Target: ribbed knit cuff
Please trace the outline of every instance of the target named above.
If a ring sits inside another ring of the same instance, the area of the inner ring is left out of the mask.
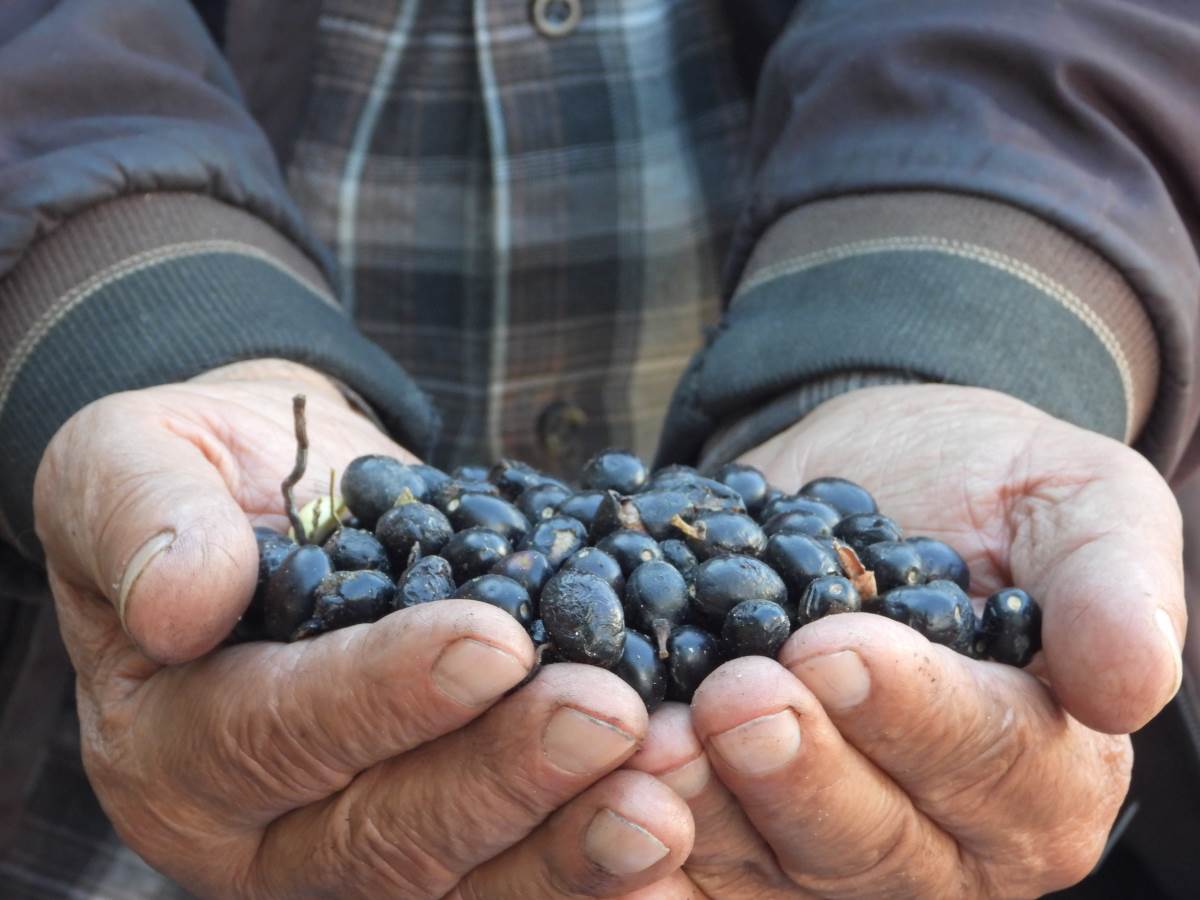
[[[0,284],[0,479],[0,534],[30,556],[37,553],[31,514],[32,483],[43,449],[63,422],[87,403],[111,393],[186,379],[216,366],[247,359],[275,357],[306,364],[342,382],[369,404],[400,442],[418,454],[430,447],[437,427],[436,413],[413,381],[381,349],[361,336],[333,299],[315,265],[263,220],[200,195],[158,194],[116,200],[75,217],[34,247]]]
[[[807,205],[780,219],[759,243],[719,328],[684,376],[669,412],[659,461],[730,458],[782,430],[822,400],[864,384],[933,381],[986,387],[1008,393],[1066,420],[1130,443],[1148,417],[1159,381],[1158,343],[1142,305],[1118,272],[1103,258],[1053,226],[1016,208],[975,197],[927,192],[845,196]]]

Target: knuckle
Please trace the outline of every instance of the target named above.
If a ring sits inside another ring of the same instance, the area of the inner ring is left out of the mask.
[[[891,830],[880,834],[872,852],[866,851],[855,855],[847,865],[839,871],[816,876],[786,863],[782,866],[784,874],[801,890],[824,897],[854,897],[877,893],[881,887],[912,880],[912,875],[907,870],[914,859],[920,858],[919,835],[914,818],[906,814],[893,818]]]
[[[521,820],[530,822],[540,820],[547,811],[545,790],[531,774],[518,767],[513,767],[508,771],[501,771],[489,767],[487,774],[474,780],[472,791],[463,791],[464,797],[471,797],[471,806],[477,810],[486,810],[485,816],[503,821]]]
[[[274,806],[281,800],[301,802],[327,795],[343,787],[350,776],[331,761],[322,758],[319,749],[322,742],[312,737],[304,723],[290,720],[284,711],[295,706],[276,702],[261,703],[258,715],[230,715],[213,725],[211,732],[216,734],[215,749],[217,769],[233,775],[256,801]]]
[[[397,896],[442,896],[457,880],[456,876],[440,860],[436,852],[426,847],[423,833],[429,821],[422,815],[393,815],[384,804],[373,804],[361,797],[369,797],[372,791],[363,791],[358,799],[335,806],[324,850],[326,857],[324,870],[335,874],[340,891],[346,885],[361,885],[369,896],[384,893]]]

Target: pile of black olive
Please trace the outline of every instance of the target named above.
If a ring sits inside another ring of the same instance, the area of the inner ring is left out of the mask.
[[[966,655],[1024,666],[1040,648],[1040,609],[1024,591],[1009,587],[990,596],[978,621],[968,595],[969,570],[957,551],[928,537],[905,537],[864,488],[841,478],[816,478],[791,495],[772,488],[756,468],[731,462],[709,478],[689,467],[673,466],[651,473],[633,453],[609,449],[594,456],[581,471],[578,489],[513,459],[446,472],[377,455],[357,458],[341,476],[341,496],[329,499],[328,537],[313,529],[303,544],[268,529],[256,529],[261,561],[255,597],[235,632],[235,639],[291,641],[380,618],[393,611],[452,597],[478,600],[502,608],[529,630],[544,662],[571,661],[608,667],[636,689],[651,709],[666,698],[688,702],[699,683],[724,660],[749,654],[774,655],[794,629],[827,615],[857,611],[882,614]]]

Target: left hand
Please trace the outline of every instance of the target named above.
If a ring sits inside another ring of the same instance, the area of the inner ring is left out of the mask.
[[[794,633],[776,661],[750,656],[724,664],[699,689],[690,708],[670,703],[655,713],[646,745],[629,766],[658,775],[689,802],[696,822],[696,846],[685,868],[693,890],[720,899],[806,896],[1035,896],[1082,880],[1099,857],[1129,784],[1132,755],[1128,733],[1148,722],[1177,691],[1181,679],[1180,638],[1185,629],[1179,512],[1168,486],[1141,456],[1116,442],[1072,426],[999,393],[958,387],[922,386],[862,390],[836,399],[745,457],[785,491],[824,474],[859,480],[909,534],[925,533],[955,546],[970,564],[973,596],[982,596],[1010,583],[1025,588],[1042,603],[1044,652],[1028,670],[967,659],[880,615],[851,614],[824,618]]]

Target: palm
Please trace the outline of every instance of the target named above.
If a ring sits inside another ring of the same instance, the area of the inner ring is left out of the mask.
[[[1116,516],[1125,527],[1137,527],[1149,516],[1158,520],[1144,525],[1170,532],[1161,510],[1173,511],[1167,490],[1143,459],[1116,442],[1064,424],[1005,396],[954,387],[932,387],[864,390],[828,404],[797,427],[756,449],[746,459],[762,467],[772,482],[787,490],[820,475],[840,475],[860,482],[874,493],[882,511],[894,518],[909,534],[923,533],[946,541],[961,552],[971,568],[973,594],[986,594],[1008,583],[1045,583],[1063,549],[1055,536],[1070,528],[1071,551],[1078,552],[1110,538]],[[1146,482],[1159,488],[1157,497],[1135,496]]]
[[[217,384],[197,383],[162,389],[163,414],[175,431],[199,447],[220,470],[235,501],[257,522],[283,526],[284,507],[280,483],[293,466],[297,449],[291,399],[298,390],[295,384],[265,382],[245,383],[233,382]],[[327,493],[331,472],[341,472],[352,459],[365,453],[383,453],[412,461],[411,455],[383,435],[372,423],[350,409],[335,396],[309,391],[307,395],[307,423],[310,448],[305,478],[295,487],[298,502]]]
[[[683,782],[696,819],[697,845],[685,869],[708,895],[725,900],[793,893],[796,888],[819,895],[912,893],[916,895],[1037,894],[1079,880],[1096,859],[1128,783],[1128,738],[1110,736],[1140,727],[1177,688],[1182,607],[1180,518],[1170,491],[1144,459],[1118,443],[1066,424],[1008,397],[972,388],[925,386],[861,390],[830,402],[745,457],[781,489],[793,491],[812,478],[836,474],[862,483],[906,532],[944,539],[967,557],[976,597],[1013,582],[1031,591],[1044,605],[1042,682],[1007,666],[967,660],[877,615],[828,616],[796,632],[774,662],[751,656],[724,664],[699,688],[691,707],[657,712],[651,741],[635,765],[667,774],[703,751],[721,783],[702,787],[695,772]],[[763,873],[730,886],[731,856]]]

